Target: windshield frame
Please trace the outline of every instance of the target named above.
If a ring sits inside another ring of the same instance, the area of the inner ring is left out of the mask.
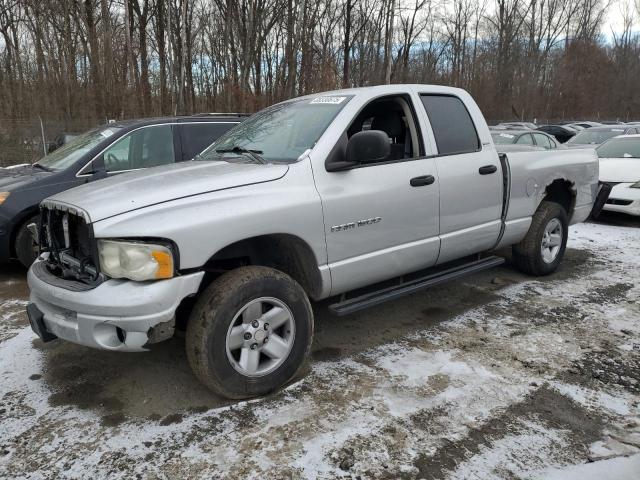
[[[339,117],[349,103],[356,96],[353,94],[345,94],[338,92],[325,92],[315,95],[308,95],[288,100],[274,104],[259,111],[221,136],[200,153],[195,160],[200,161],[229,161],[230,159],[248,155],[255,160],[255,155],[259,150],[258,156],[267,164],[293,164],[299,162],[307,152],[312,151],[320,142],[323,137]],[[221,142],[227,142],[227,137],[230,137],[236,129],[240,129],[247,125],[260,115],[266,114],[271,110],[275,110],[296,104],[301,105],[308,104],[312,101],[323,98],[333,98],[335,97],[344,97],[339,106],[335,111],[315,140],[313,144],[309,146],[303,151],[296,158],[280,159],[265,157],[258,145],[246,144],[239,147],[255,151],[253,152],[235,152],[231,151],[225,152],[220,152],[216,150],[229,148]]]

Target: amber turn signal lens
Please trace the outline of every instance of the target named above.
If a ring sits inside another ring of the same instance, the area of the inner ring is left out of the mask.
[[[161,279],[172,278],[174,271],[173,260],[172,256],[168,253],[163,251],[153,251],[152,255],[158,264],[158,268],[155,275],[155,279]]]

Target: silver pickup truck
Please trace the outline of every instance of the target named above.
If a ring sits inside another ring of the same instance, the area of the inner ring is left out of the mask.
[[[126,175],[67,191],[44,201],[38,238],[42,252],[27,274],[32,296],[27,310],[34,331],[45,341],[59,338],[91,347],[126,352],[145,350],[148,345],[171,337],[176,328],[186,330],[186,353],[196,375],[213,390],[232,399],[262,395],[292,380],[309,354],[315,324],[310,301],[336,297],[330,311],[343,315],[502,263],[504,259],[491,252],[513,245],[513,264],[531,276],[554,273],[563,257],[570,224],[586,220],[598,195],[598,159],[592,150],[497,153],[483,115],[469,94],[460,89],[426,85],[394,85],[335,91],[298,98],[266,108],[224,135],[193,161]]]

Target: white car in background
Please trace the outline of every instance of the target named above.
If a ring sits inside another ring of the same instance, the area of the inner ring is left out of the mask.
[[[620,212],[640,216],[640,134],[624,135],[617,136],[601,144],[596,150],[600,158],[600,181],[614,185],[604,206],[603,210]]]

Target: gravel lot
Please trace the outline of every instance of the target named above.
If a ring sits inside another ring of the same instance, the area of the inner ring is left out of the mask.
[[[57,478],[296,478],[470,479],[563,478],[638,479],[640,466],[640,222],[608,215],[601,223],[570,226],[570,244],[559,273],[543,279],[528,278],[506,266],[344,318],[330,317],[324,304],[315,305],[317,331],[311,364],[304,376],[276,395],[247,402],[229,402],[209,394],[190,373],[181,339],[176,338],[142,354],[114,354],[58,342],[43,345],[30,331],[24,310],[27,296],[24,270],[3,266],[0,275],[0,477]]]

